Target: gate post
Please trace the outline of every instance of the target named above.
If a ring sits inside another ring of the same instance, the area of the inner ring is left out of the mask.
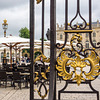
[[[33,76],[34,68],[33,62],[34,58],[33,59],[34,55],[34,0],[30,0],[30,59],[31,63],[30,70],[30,100],[34,100],[34,94],[33,89],[34,91],[34,86],[33,82],[34,78]]]
[[[56,63],[56,45],[55,47],[56,43],[56,0],[50,0],[50,77],[49,92],[49,99],[47,100],[56,100],[56,71],[55,67]]]
[[[44,55],[44,6],[45,0],[42,0],[42,52]]]

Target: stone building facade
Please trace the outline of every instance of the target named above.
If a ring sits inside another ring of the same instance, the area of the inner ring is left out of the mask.
[[[95,43],[100,42],[100,23],[98,19],[97,22],[93,22],[92,25],[93,32],[92,33],[92,40],[95,46],[96,45],[97,47],[97,44]],[[65,31],[65,25],[61,25],[61,27],[58,23],[57,25],[56,31],[57,39],[57,40],[61,40],[64,41],[65,39],[64,29]],[[82,42],[84,49],[91,48],[92,48],[92,47],[89,40],[89,34],[87,33],[80,33],[81,36],[82,34]],[[71,37],[75,34],[73,33],[69,33],[68,36],[67,42],[70,42]],[[100,49],[96,49],[97,52],[100,56]]]

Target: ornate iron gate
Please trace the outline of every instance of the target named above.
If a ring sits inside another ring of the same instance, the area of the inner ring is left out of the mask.
[[[92,12],[91,9],[91,0],[87,0],[89,1],[89,15],[87,15],[89,19],[89,20],[88,24],[81,14],[80,9],[80,0],[77,0],[77,11],[75,16],[68,24],[68,1],[70,0],[65,0],[65,39],[64,44],[62,47],[59,42],[56,45],[56,0],[50,0],[50,59],[47,59],[45,55],[44,54],[44,12],[44,0],[38,0],[37,1],[37,3],[40,3],[42,1],[42,53],[43,53],[34,60],[33,58],[34,54],[33,55],[34,49],[34,0],[30,0],[30,48],[31,62],[30,81],[30,100],[38,100],[34,98],[34,91],[37,91],[42,100],[48,95],[48,99],[46,100],[56,100],[56,70],[58,76],[62,77],[62,79],[66,81],[64,88],[58,91],[58,100],[62,99],[60,97],[61,93],[93,93],[97,94],[97,100],[99,100],[99,92],[92,87],[91,82],[97,78],[100,72],[100,62],[99,57],[95,50],[96,49],[100,48],[100,46],[97,47],[93,44],[92,39],[92,29],[91,22],[92,24],[91,17]],[[81,84],[89,84],[90,87],[92,91],[65,91],[65,88],[66,90],[68,84],[77,84],[78,86]],[[90,42],[93,48],[91,49],[85,49],[85,51],[81,42],[82,41],[82,37],[79,33],[85,34],[88,33],[89,35]],[[75,33],[75,34],[71,39],[70,41],[71,49],[65,48],[65,47],[67,40],[68,34],[70,34],[71,33]],[[73,24],[73,22],[77,17],[78,15],[83,20],[84,24]],[[62,50],[56,60],[56,49],[60,49]],[[82,69],[88,66],[90,66],[90,71],[88,72],[86,72]],[[40,84],[39,89],[37,90],[34,89],[34,84]],[[38,69],[39,70],[35,72],[35,70],[36,66],[39,66],[39,68],[43,68],[43,70],[42,71]],[[68,67],[73,68],[73,71],[69,72],[65,69],[68,68],[70,68]],[[37,61],[41,61],[42,65],[36,65],[36,60]],[[41,89],[43,86],[45,91],[44,95],[40,92],[42,92]],[[74,47],[72,42],[76,40],[77,42],[75,47]],[[77,74],[76,69],[79,68],[80,68],[80,74]],[[46,66],[45,63],[46,62],[50,62],[50,66]],[[46,82],[49,82],[49,90],[47,87]],[[98,46],[100,43],[97,43]]]

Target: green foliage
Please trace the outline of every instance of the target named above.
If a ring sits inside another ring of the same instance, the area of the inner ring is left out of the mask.
[[[20,32],[19,36],[23,38],[30,38],[30,33],[28,28],[26,27],[24,28],[22,28],[18,31]]]
[[[44,41],[47,41],[45,38]],[[42,40],[42,38],[39,39]]]

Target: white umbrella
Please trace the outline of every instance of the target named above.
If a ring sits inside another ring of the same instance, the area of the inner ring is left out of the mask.
[[[8,47],[4,46],[2,47],[0,47],[0,50],[9,49]]]
[[[23,38],[16,36],[9,36],[5,37],[1,37],[0,39],[0,43],[19,43],[17,42],[21,43],[25,42],[29,42],[29,39]]]
[[[29,39],[22,38],[17,36],[9,36],[7,37],[1,37],[0,39],[0,43],[10,48],[10,58],[11,68],[12,66],[12,48],[16,46],[21,43],[29,43]]]

